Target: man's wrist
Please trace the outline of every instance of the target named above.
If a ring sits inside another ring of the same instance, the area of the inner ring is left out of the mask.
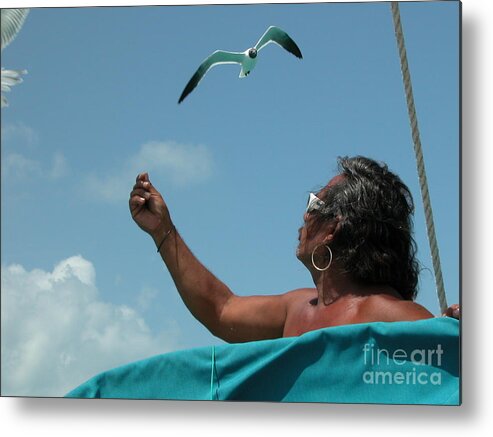
[[[159,227],[155,232],[154,231],[151,235],[153,239],[156,246],[158,253],[160,250],[163,246],[165,241],[169,239],[170,239],[171,235],[175,231],[175,227],[173,223],[170,223],[166,226]]]

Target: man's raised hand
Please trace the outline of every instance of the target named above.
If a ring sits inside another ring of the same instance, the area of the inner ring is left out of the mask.
[[[154,187],[150,181],[147,173],[141,173],[136,177],[136,182],[130,194],[129,205],[130,211],[133,219],[141,229],[148,233],[155,239],[159,239],[160,235],[172,228],[172,223],[168,209],[160,193]]]

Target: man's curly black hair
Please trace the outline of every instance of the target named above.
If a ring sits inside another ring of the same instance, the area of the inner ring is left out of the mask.
[[[346,273],[353,279],[366,284],[390,285],[407,300],[412,300],[416,297],[419,271],[419,265],[416,259],[416,244],[413,238],[412,219],[414,208],[412,196],[408,188],[397,175],[388,170],[387,166],[365,157],[359,156],[351,158],[343,157],[338,158],[339,171],[343,176],[342,180],[329,188],[322,199],[327,207],[323,214],[317,215],[321,221],[338,217],[339,225],[330,246],[336,259]]]

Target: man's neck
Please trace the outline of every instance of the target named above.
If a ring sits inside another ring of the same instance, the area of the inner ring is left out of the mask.
[[[350,298],[358,299],[374,295],[383,294],[393,296],[400,299],[402,298],[398,292],[390,286],[386,285],[368,285],[362,284],[353,280],[346,274],[338,273],[335,269],[330,272],[322,272],[314,279],[318,294],[318,302],[325,305],[329,305],[342,298]]]

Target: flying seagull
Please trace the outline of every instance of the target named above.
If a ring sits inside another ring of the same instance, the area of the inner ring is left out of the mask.
[[[1,51],[3,52],[4,48],[8,46],[16,36],[23,24],[30,9],[1,9]],[[26,74],[27,70],[7,70],[3,68],[1,70],[1,92],[10,92],[11,87],[22,82],[23,80],[21,75]],[[8,101],[2,93],[1,98],[1,107],[8,106]]]
[[[243,52],[231,52],[219,50],[215,51],[207,58],[202,63],[185,87],[179,99],[178,103],[182,102],[200,82],[208,71],[213,67],[220,64],[240,64],[241,68],[239,77],[242,78],[247,76],[253,69],[257,62],[258,52],[264,47],[270,43],[275,43],[302,60],[302,55],[300,49],[287,33],[278,27],[274,26],[270,26],[261,37],[254,47],[249,48]]]

